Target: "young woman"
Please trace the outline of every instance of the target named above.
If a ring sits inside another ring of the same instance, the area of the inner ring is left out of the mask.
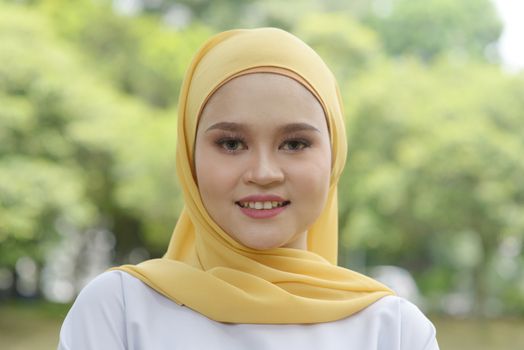
[[[164,258],[149,260],[135,266],[126,265],[101,274],[81,292],[63,324],[59,349],[360,349],[378,349],[431,350],[438,349],[433,325],[414,305],[394,295],[387,287],[358,273],[336,266],[337,244],[337,203],[336,186],[346,158],[346,141],[340,99],[335,79],[320,57],[299,39],[277,28],[227,31],[214,36],[198,51],[186,74],[179,102],[177,172],[186,202]]]

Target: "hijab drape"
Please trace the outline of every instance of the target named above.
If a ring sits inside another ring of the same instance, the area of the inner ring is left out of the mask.
[[[196,54],[187,71],[179,99],[177,153],[177,172],[183,193],[185,205],[174,230],[167,252],[161,259],[152,259],[136,265],[125,265],[117,268],[133,275],[163,295],[216,321],[236,323],[313,323],[333,321],[352,315],[392,292],[380,283],[353,271],[336,266],[338,232],[337,223],[337,182],[345,162],[347,147],[339,92],[335,79],[320,57],[307,45],[291,34],[274,27],[248,30],[233,30],[221,33],[208,40]],[[278,248],[260,251],[248,248],[235,241],[211,219],[200,198],[193,167],[193,154],[198,118],[206,101],[215,90],[233,77],[255,71],[263,71],[286,75],[300,82],[315,95],[324,108],[330,133],[332,153],[332,169],[328,199],[320,216],[308,231],[308,250]]]

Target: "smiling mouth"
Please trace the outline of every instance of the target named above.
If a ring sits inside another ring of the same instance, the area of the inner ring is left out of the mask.
[[[260,210],[269,210],[277,208],[280,208],[288,205],[292,202],[288,201],[248,201],[242,202],[238,201],[234,203],[242,208]]]

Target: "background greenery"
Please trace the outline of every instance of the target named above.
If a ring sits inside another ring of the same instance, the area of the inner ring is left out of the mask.
[[[38,281],[45,280],[45,269],[57,248],[63,250],[71,235],[79,238],[67,264],[73,277],[84,271],[94,231],[115,239],[110,250],[111,265],[162,255],[182,205],[174,168],[177,96],[184,71],[196,49],[214,32],[235,27],[277,26],[295,33],[321,54],[338,77],[345,105],[349,147],[348,163],[340,185],[340,264],[365,272],[376,265],[396,265],[407,269],[414,277],[425,301],[426,309],[436,314],[483,318],[524,316],[524,260],[522,252],[524,233],[524,73],[507,74],[501,67],[495,44],[501,33],[501,24],[490,0],[275,1],[249,0],[120,1],[98,0],[0,1],[0,277],[12,275],[14,283],[0,290],[2,316],[20,310],[19,304],[10,305],[12,299],[28,298],[17,289],[17,263],[30,256]],[[444,319],[441,329],[456,329]],[[39,287],[31,299],[43,295]]]

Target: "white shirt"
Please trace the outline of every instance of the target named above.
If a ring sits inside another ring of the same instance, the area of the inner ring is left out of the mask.
[[[374,350],[438,350],[434,327],[418,308],[406,300],[395,296],[387,296],[354,315],[337,321],[307,325],[301,324],[278,325],[274,324],[231,324],[214,321],[186,307],[179,305],[160,294],[136,278],[122,271],[110,271],[102,274],[93,280],[82,290],[63,323],[60,335],[59,350],[150,349],[154,350],[197,349],[238,349],[333,350],[337,349]]]

